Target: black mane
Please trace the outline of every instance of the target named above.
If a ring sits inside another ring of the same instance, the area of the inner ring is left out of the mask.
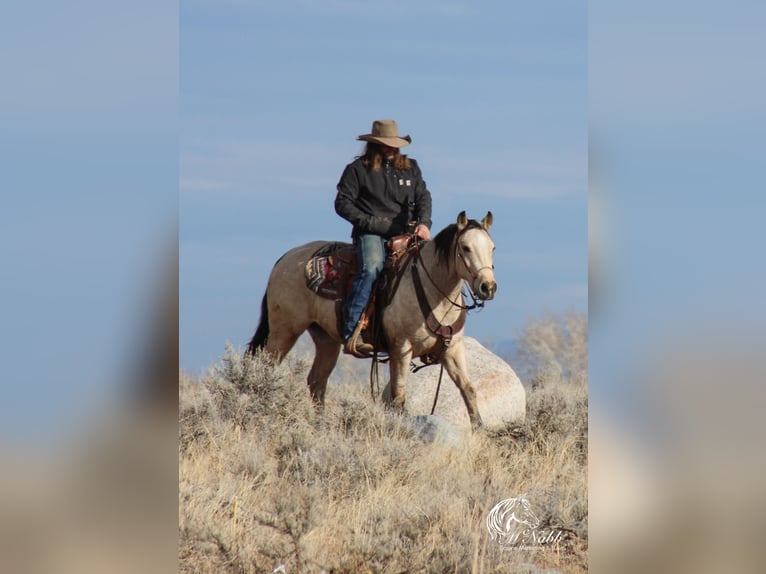
[[[445,265],[449,265],[450,259],[450,249],[458,232],[457,224],[454,223],[449,225],[439,232],[434,238],[435,248],[439,261]],[[479,221],[475,220],[469,220],[464,230],[471,229],[482,229],[483,227]]]

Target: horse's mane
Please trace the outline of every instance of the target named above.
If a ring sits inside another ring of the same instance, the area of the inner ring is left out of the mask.
[[[456,235],[458,231],[457,224],[454,223],[449,225],[439,232],[434,238],[435,248],[439,261],[445,265],[449,265],[450,259],[450,249],[454,241]],[[482,229],[483,227],[479,221],[471,219],[463,230],[474,229],[472,228]]]

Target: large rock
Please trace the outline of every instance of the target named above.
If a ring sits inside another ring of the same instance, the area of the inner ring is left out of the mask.
[[[419,439],[426,443],[433,443],[451,447],[459,446],[463,437],[463,433],[447,420],[436,415],[427,415],[423,414],[412,417],[408,420],[408,424],[415,430]]]
[[[510,423],[521,422],[525,419],[526,399],[524,388],[519,378],[508,364],[474,339],[466,336],[464,342],[469,377],[477,392],[478,408],[486,427],[490,429],[500,428]],[[439,365],[432,365],[408,376],[405,411],[413,416],[430,414],[440,369]],[[465,405],[456,386],[445,371],[443,378],[435,415],[439,415],[461,430],[468,429],[470,425]],[[368,387],[371,361],[357,359],[341,353],[337,366],[330,377],[330,385],[345,382],[357,382]],[[313,345],[308,337],[304,335],[298,345],[300,351],[313,359]],[[388,379],[388,365],[380,365],[379,370],[381,386]]]
[[[477,393],[477,401],[480,414],[486,428],[496,429],[524,420],[526,409],[526,399],[523,385],[511,367],[504,361],[472,338],[464,337],[465,350],[469,377]],[[440,366],[434,364],[408,376],[406,394],[405,411],[412,415],[430,414],[438,381]],[[470,428],[470,423],[464,402],[457,387],[445,371],[440,390],[437,405],[434,414],[444,418],[458,428],[465,429]]]

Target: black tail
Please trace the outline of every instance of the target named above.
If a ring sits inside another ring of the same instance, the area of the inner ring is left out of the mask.
[[[246,356],[253,357],[257,349],[262,349],[266,344],[268,338],[269,332],[268,307],[267,300],[267,294],[264,294],[261,306],[261,314],[259,323],[254,335],[247,347],[246,352]]]

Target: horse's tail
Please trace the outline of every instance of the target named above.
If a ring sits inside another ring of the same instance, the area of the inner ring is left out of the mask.
[[[269,334],[269,323],[268,312],[267,293],[265,293],[262,300],[261,307],[261,314],[258,326],[246,350],[246,356],[253,357],[257,349],[262,349],[266,344]]]

